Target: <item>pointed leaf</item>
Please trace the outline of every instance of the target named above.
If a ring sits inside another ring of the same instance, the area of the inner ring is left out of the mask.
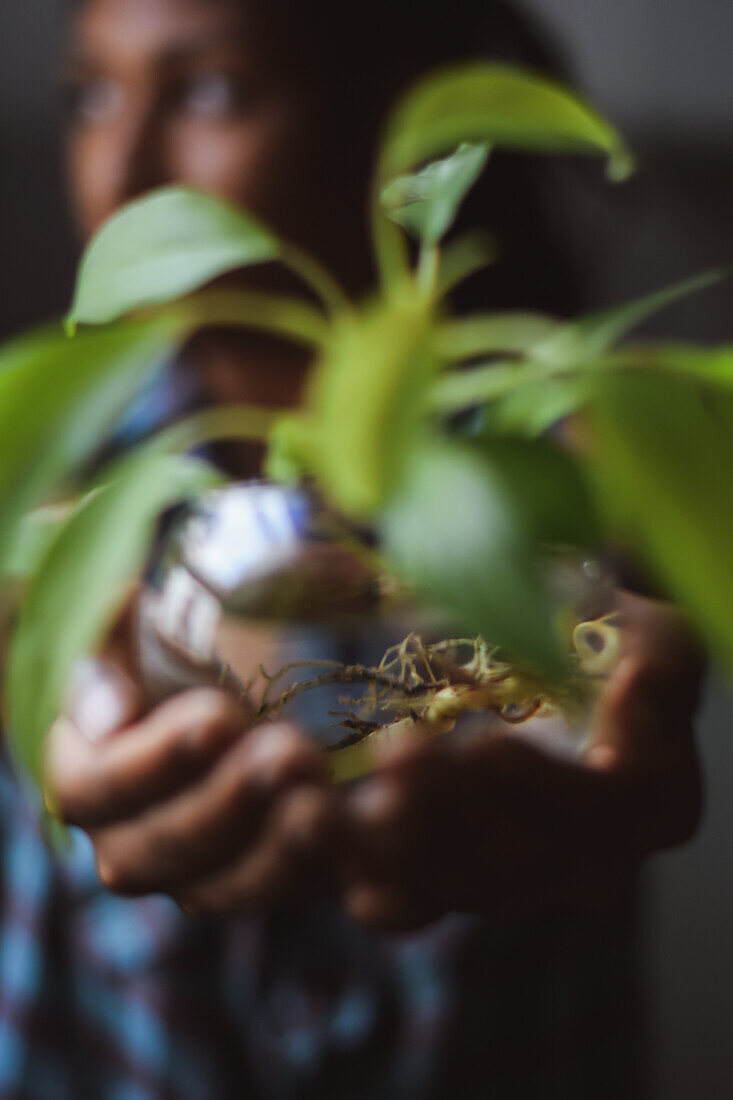
[[[466,632],[480,634],[490,643],[500,645],[509,656],[553,677],[561,677],[566,669],[553,625],[549,598],[540,577],[532,534],[502,478],[480,452],[467,446],[436,444],[415,453],[403,490],[381,520],[385,550],[398,572],[413,582],[429,603]]]
[[[59,328],[10,349],[5,370],[0,373],[0,498],[0,563],[22,513],[39,504],[98,449],[138,390],[145,376],[173,351],[176,335],[169,318],[127,323],[104,330],[80,333],[73,341],[64,336]]]
[[[457,286],[479,271],[496,261],[498,254],[498,249],[495,238],[485,231],[477,230],[463,235],[445,245],[441,250],[439,269],[438,292],[441,297],[447,295]]]
[[[445,414],[460,412],[475,407],[493,407],[498,400],[519,390],[528,391],[552,374],[548,367],[511,361],[497,360],[486,364],[479,364],[468,369],[444,372],[430,388],[430,406],[434,411]]]
[[[599,546],[600,532],[592,498],[590,482],[578,460],[551,440],[485,437],[475,443],[513,501],[518,512],[538,543],[556,547],[569,546],[585,551]]]
[[[213,197],[184,187],[175,186],[161,189],[131,203],[110,219],[92,239],[81,265],[69,322],[95,324],[113,320],[135,309],[170,301],[190,292],[234,269],[275,259],[280,255],[281,245],[272,232],[252,217]]]
[[[539,438],[566,418],[578,412],[586,403],[590,392],[584,376],[537,378],[515,387],[486,405],[479,418],[480,431],[496,435],[520,436],[532,439]]]
[[[399,106],[389,125],[381,163],[381,181],[386,182],[424,162],[446,153],[462,142],[481,142],[494,146],[533,152],[567,152],[606,155],[609,159],[609,171],[613,178],[625,178],[631,170],[631,160],[626,146],[618,133],[576,95],[551,81],[508,66],[472,62],[440,73],[420,83]]]
[[[428,247],[436,245],[450,229],[464,199],[483,171],[488,158],[487,145],[462,144],[451,156],[432,162],[416,173],[399,177],[386,186],[382,193],[382,202],[389,216],[408,231],[414,238]]]
[[[695,276],[636,301],[586,317],[564,325],[544,342],[534,346],[532,356],[539,361],[569,367],[592,361],[599,355],[614,345],[636,327],[663,309],[677,301],[718,282],[725,275],[720,270]]]
[[[44,506],[25,514],[19,522],[15,530],[14,536],[8,547],[4,568],[7,579],[27,581],[34,575],[53,541],[76,507],[80,506],[82,502],[69,502],[71,503]]]
[[[116,465],[112,480],[75,512],[52,543],[29,589],[11,645],[7,675],[8,726],[16,754],[37,780],[41,779],[45,736],[62,705],[72,668],[78,659],[93,650],[111,624],[147,555],[156,519],[164,507],[210,487],[220,480],[213,470],[199,461],[171,456],[146,447]]]
[[[592,459],[603,505],[618,533],[643,556],[672,596],[687,608],[718,656],[733,670],[733,510],[731,506],[731,483],[733,471],[733,436],[727,416],[716,415],[715,396],[692,381],[643,373],[595,376],[596,395],[590,408]]]
[[[724,345],[717,347],[704,347],[682,344],[655,344],[631,345],[614,354],[610,361],[610,365],[617,368],[643,369],[658,372],[667,372],[707,383],[721,391],[733,389],[733,347]]]

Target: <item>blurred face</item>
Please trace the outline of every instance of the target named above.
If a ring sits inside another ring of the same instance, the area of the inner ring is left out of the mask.
[[[173,183],[187,184],[251,209],[287,237],[317,254],[348,282],[361,283],[367,264],[361,217],[362,194],[358,186],[348,186],[343,153],[316,69],[295,26],[275,31],[269,0],[81,0],[72,25],[65,74],[68,164],[72,199],[81,234],[86,238],[121,205],[153,188]],[[199,365],[206,393],[216,402],[243,401],[278,406],[296,401],[308,358],[244,335],[207,330],[196,338],[189,355]],[[281,270],[257,268],[241,277],[260,286],[280,287]],[[248,468],[250,453],[229,463]],[[324,188],[324,177],[338,184]]]
[[[277,57],[277,47],[258,34],[251,11],[236,0],[85,0],[73,25],[66,74],[68,109],[68,150],[72,195],[79,225],[85,238],[121,204],[154,187],[176,182],[194,186],[251,208],[289,236],[328,254],[328,241],[315,239],[313,226],[326,224],[316,208],[319,190],[313,169],[329,151],[318,148],[318,111],[315,91],[301,74],[297,79]]]

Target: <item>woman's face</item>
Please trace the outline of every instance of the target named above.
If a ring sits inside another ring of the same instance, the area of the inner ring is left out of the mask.
[[[174,182],[189,184],[251,208],[282,232],[328,254],[328,240],[313,240],[313,224],[327,224],[314,207],[319,191],[313,165],[322,167],[329,150],[319,149],[317,97],[302,74],[296,79],[271,59],[278,49],[266,48],[245,5],[234,0],[85,0],[73,24],[66,76],[69,109],[68,150],[72,196],[79,225],[85,238],[123,203],[152,188]]]

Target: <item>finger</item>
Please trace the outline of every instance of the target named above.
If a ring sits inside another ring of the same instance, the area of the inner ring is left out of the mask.
[[[398,745],[382,755],[379,768],[373,776],[354,786],[346,799],[348,852],[349,860],[364,873],[397,879],[403,876],[411,881],[428,880],[437,861],[448,847],[464,815],[464,795],[477,797],[480,805],[486,802],[492,780],[490,769],[485,768],[486,783],[475,786],[472,776],[473,761],[466,767],[466,747],[447,741],[427,740]]]
[[[622,652],[626,655],[641,655],[678,676],[686,674],[689,680],[696,684],[704,667],[704,650],[685,617],[674,605],[620,591],[617,595],[618,614],[622,633]]]
[[[685,842],[694,834],[702,814],[703,788],[700,764],[695,745],[693,715],[689,707],[679,703],[674,682],[646,659],[628,656],[619,668],[605,694],[599,714],[594,742],[585,758],[590,766],[615,781],[626,803],[625,821],[638,847],[645,851]]]
[[[592,742],[585,760],[592,766],[599,767],[659,765],[670,752],[675,753],[682,747],[692,745],[693,721],[697,689],[684,682],[684,670],[680,674],[683,682],[653,656],[633,652],[622,659],[602,694],[597,711]]]
[[[288,789],[300,783],[327,785],[327,772],[322,757],[295,728],[266,724],[253,731],[223,754],[204,778],[174,797],[131,820],[92,833],[97,851],[100,877],[113,892],[136,894],[170,890],[180,883],[213,871],[250,846],[259,834],[274,802]]]
[[[534,863],[533,874],[537,874],[544,862],[550,866],[552,850],[594,849],[607,834],[611,837],[625,823],[624,802],[628,794],[626,783],[616,776],[602,773],[583,764],[546,753],[513,735],[492,733],[456,747],[454,792],[445,816],[455,829],[464,829],[464,840],[483,852],[494,874],[504,868]]]
[[[362,782],[346,798],[346,835],[348,844],[345,856],[348,866],[355,867],[362,873],[382,876],[395,874],[414,847],[418,826],[411,793],[391,776],[377,775]]]
[[[643,737],[646,717],[655,722],[654,715],[649,713],[643,694],[638,698],[643,682],[641,675],[643,670],[638,658],[626,656],[622,660],[601,695],[594,721],[592,739],[583,759],[585,764],[599,771],[613,772],[638,753],[638,747],[635,742],[641,725]]]
[[[338,826],[338,814],[332,792],[318,787],[301,786],[282,798],[269,820],[264,837],[255,850],[220,872],[200,879],[173,895],[182,907],[191,914],[215,915],[256,913],[279,907],[295,899],[302,900],[318,896],[330,889],[329,860]]]
[[[60,719],[49,733],[46,757],[46,779],[54,802],[69,823],[88,828],[129,816],[148,804],[176,792],[197,776],[243,731],[245,723],[242,711],[230,695],[213,689],[198,689],[179,696],[156,709],[142,721],[126,728],[120,736],[90,739],[69,719]]]
[[[373,775],[353,786],[348,797],[348,803],[362,824],[378,830],[383,828],[391,830],[421,804],[434,796],[445,784],[449,763],[443,744],[427,737],[419,740],[409,740],[383,745],[378,752],[378,766]]]
[[[603,771],[658,753],[663,744],[665,753],[673,741],[689,742],[693,718],[699,702],[704,667],[701,649],[685,620],[676,608],[661,602],[622,592],[617,595],[618,615],[622,638],[622,659],[602,692],[594,725],[593,741],[586,763]]]

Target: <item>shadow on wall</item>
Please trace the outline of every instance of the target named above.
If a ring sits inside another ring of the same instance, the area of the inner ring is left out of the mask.
[[[66,307],[69,298],[74,262],[74,246],[66,212],[57,152],[49,141],[34,140],[33,135],[0,130],[0,239],[3,257],[0,272],[0,337],[4,337],[38,320],[57,315]]]
[[[707,153],[681,148],[646,147],[642,138],[632,142],[639,158],[637,174],[623,186],[604,185],[595,165],[559,166],[556,188],[558,214],[577,264],[589,282],[587,298],[597,308],[632,299],[696,273],[733,264],[733,220],[730,216],[730,196],[733,190],[733,149]],[[674,305],[673,309],[656,316],[642,332],[647,335],[712,342],[733,338],[733,278]]]

